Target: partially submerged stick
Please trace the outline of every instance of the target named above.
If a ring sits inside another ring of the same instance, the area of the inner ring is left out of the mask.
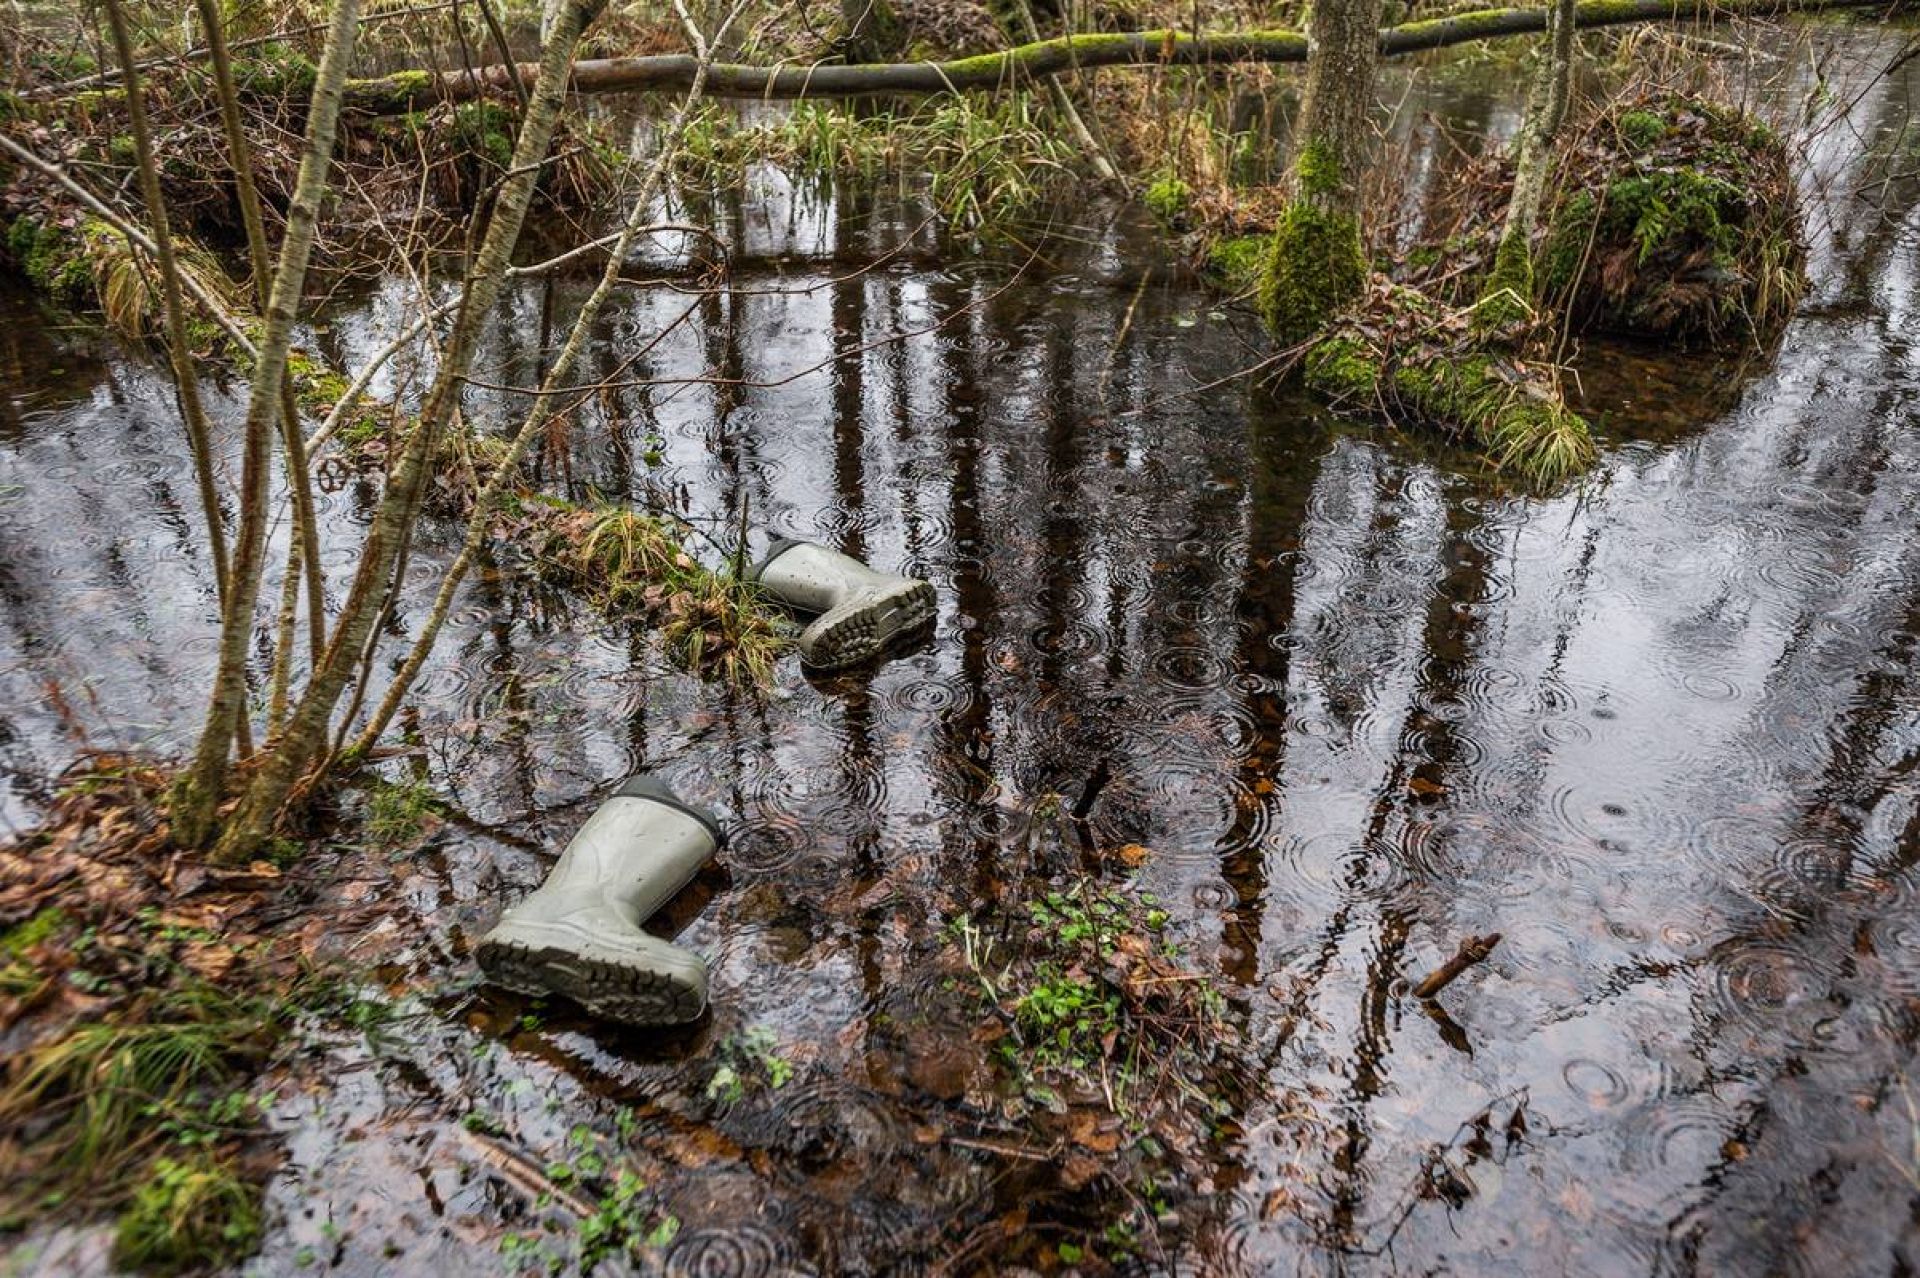
[[[1420,981],[1413,991],[1415,998],[1431,999],[1470,967],[1485,960],[1501,940],[1501,933],[1492,933],[1484,936],[1470,935],[1462,940],[1455,954],[1438,968]]]

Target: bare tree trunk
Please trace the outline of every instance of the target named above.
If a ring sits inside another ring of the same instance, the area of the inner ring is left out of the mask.
[[[459,315],[418,421],[396,461],[367,534],[355,579],[328,645],[274,750],[267,752],[221,836],[215,858],[230,864],[250,859],[267,836],[294,787],[325,744],[331,716],[394,586],[394,570],[412,536],[440,435],[454,415],[480,331],[498,299],[541,169],[546,161],[565,100],[569,67],[585,28],[604,0],[567,0],[558,13],[537,74],[509,172],[493,202],[482,244],[467,274]]]
[[[267,518],[272,434],[279,412],[295,313],[300,305],[321,202],[327,189],[342,93],[358,27],[359,0],[337,0],[308,112],[306,141],[252,377],[243,451],[240,528],[230,590],[223,611],[220,659],[206,721],[191,766],[176,786],[172,816],[174,839],[188,847],[204,846],[213,834],[213,815],[225,791],[231,747],[247,706],[246,667],[261,576]]]
[[[268,718],[268,735],[273,732],[283,707],[286,673],[291,661],[292,617],[299,584],[303,574],[308,586],[309,640],[313,659],[317,661],[324,642],[324,587],[311,484],[297,406],[290,379],[282,377],[280,411],[286,472],[293,503],[293,528],[275,648],[274,695]],[[207,42],[236,191],[249,248],[249,259],[257,304],[264,315],[271,303],[271,262],[260,203],[252,172],[252,150],[245,132],[222,23],[218,0],[195,0]]]
[[[124,79],[130,131],[134,141],[143,197],[148,206],[154,254],[161,281],[170,362],[211,545],[217,585],[223,607],[232,589],[228,545],[212,467],[210,433],[199,391],[198,377],[187,341],[181,281],[151,142],[151,135],[126,20],[119,0],[109,0],[107,14]]]
[[[1278,337],[1290,343],[1308,338],[1362,291],[1368,273],[1362,238],[1360,185],[1368,139],[1368,119],[1373,103],[1373,79],[1380,43],[1380,0],[1314,0],[1308,19],[1309,54],[1306,87],[1297,118],[1287,204],[1277,224],[1260,295],[1264,316]]]
[[[1548,48],[1536,74],[1525,119],[1515,145],[1515,174],[1512,193],[1492,268],[1475,309],[1474,324],[1486,331],[1530,315],[1533,301],[1532,240],[1537,226],[1551,168],[1554,145],[1568,110],[1573,60],[1575,0],[1552,0],[1548,17]]]

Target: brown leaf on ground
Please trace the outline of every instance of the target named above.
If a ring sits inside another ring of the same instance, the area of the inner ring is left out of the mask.
[[[1112,1153],[1119,1145],[1118,1119],[1110,1116],[1104,1122],[1101,1115],[1091,1110],[1082,1110],[1075,1113],[1071,1121],[1071,1138],[1075,1144],[1097,1153]]]

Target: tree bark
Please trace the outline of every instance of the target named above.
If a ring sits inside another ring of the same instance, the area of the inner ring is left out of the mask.
[[[321,573],[319,540],[299,415],[291,381],[282,376],[280,413],[286,473],[293,503],[293,525],[275,649],[274,696],[269,709],[267,734],[271,735],[280,717],[291,656],[292,622],[301,577],[307,581],[310,649],[316,661],[324,641],[324,580]],[[217,0],[195,0],[207,42],[239,206],[248,243],[250,268],[258,307],[264,315],[271,304],[271,262],[259,197],[253,178],[251,145],[246,135]]]
[[[224,523],[212,469],[210,433],[199,391],[198,371],[194,366],[185,331],[185,312],[180,275],[151,143],[151,136],[125,16],[118,0],[109,0],[107,11],[117,56],[123,71],[130,132],[134,141],[140,182],[152,227],[152,248],[161,282],[170,362],[210,541],[218,591],[224,606],[231,589],[230,563]]]
[[[585,28],[604,0],[565,0],[538,69],[509,172],[495,197],[479,251],[469,269],[453,331],[417,423],[399,454],[366,537],[355,578],[323,657],[317,665],[277,745],[267,753],[249,783],[216,848],[216,860],[232,864],[250,859],[267,837],[293,789],[326,742],[330,719],[394,584],[394,569],[411,538],[440,434],[453,417],[481,329],[499,297],[519,235],[565,102],[567,71]]]
[[[1575,0],[1550,0],[1547,52],[1537,71],[1525,119],[1515,145],[1515,175],[1509,205],[1491,270],[1472,317],[1477,328],[1488,331],[1531,315],[1533,296],[1532,244],[1552,163],[1554,143],[1566,116],[1571,89]]]
[[[315,81],[303,154],[252,376],[243,449],[240,526],[230,588],[223,610],[220,658],[207,716],[191,766],[175,788],[171,830],[177,842],[189,847],[203,847],[214,835],[214,813],[225,792],[231,747],[247,704],[246,666],[261,578],[269,500],[271,436],[279,413],[295,314],[300,305],[322,199],[326,192],[343,90],[357,32],[360,0],[338,0]]]
[[[1196,35],[1168,29],[1125,33],[1085,33],[1035,42],[994,54],[935,62],[768,67],[716,63],[707,78],[707,96],[767,99],[842,98],[892,94],[937,94],[1022,87],[1039,77],[1111,67],[1218,66],[1239,63],[1295,63],[1308,61],[1309,36],[1286,29]],[[1741,17],[1767,17],[1889,7],[1880,0],[1578,0],[1575,22],[1579,30],[1650,22],[1707,23]],[[363,114],[399,114],[444,101],[453,102],[510,93],[507,68],[497,65],[466,72],[405,71],[349,84],[348,107]],[[1540,8],[1508,8],[1401,24],[1378,33],[1378,54],[1392,57],[1485,39],[1539,33],[1547,29],[1547,11]],[[580,94],[679,91],[691,83],[698,60],[688,54],[584,60],[572,64],[569,89]]]
[[[1304,93],[1295,126],[1293,159],[1288,178],[1288,199],[1275,230],[1260,295],[1263,314],[1278,337],[1291,343],[1311,336],[1364,288],[1367,270],[1362,237],[1360,183],[1368,138],[1368,118],[1373,106],[1373,81],[1380,45],[1378,26],[1381,0],[1314,0],[1307,25],[1311,49]]]

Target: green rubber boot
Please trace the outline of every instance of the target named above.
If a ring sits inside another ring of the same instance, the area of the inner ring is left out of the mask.
[[[798,645],[803,665],[824,671],[843,669],[875,657],[893,641],[931,625],[936,613],[936,597],[930,582],[878,571],[859,561],[812,542],[780,538],[749,574],[768,594],[796,610],[820,614],[802,630]]]
[[[697,1019],[707,1003],[708,975],[701,957],[643,932],[640,925],[686,885],[724,842],[723,832],[711,813],[682,801],[662,782],[639,775],[626,781],[579,829],[538,889],[506,912],[476,948],[475,959],[490,982],[525,995],[563,995],[597,1016],[633,1025],[673,1024]]]

